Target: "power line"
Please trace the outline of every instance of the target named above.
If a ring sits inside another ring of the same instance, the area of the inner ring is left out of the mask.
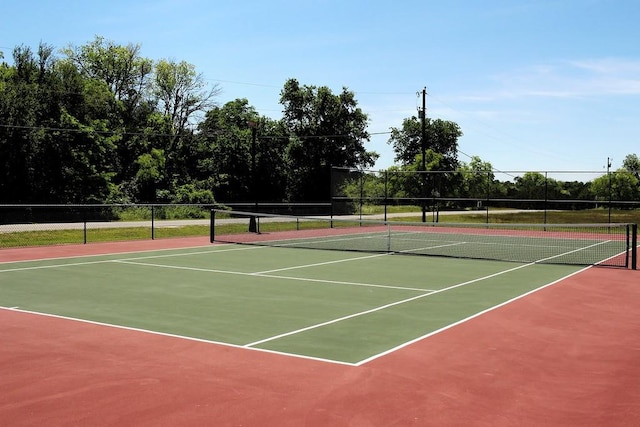
[[[108,131],[67,128],[43,126],[34,126],[16,125],[0,124],[1,128],[24,130],[39,130],[55,132],[82,133],[92,133],[104,135],[133,136],[168,137],[181,136],[176,134],[162,133],[134,132],[126,131]],[[340,138],[349,137],[352,135],[346,134],[312,135],[303,135],[292,134],[288,135],[259,135],[259,139],[278,139],[296,137],[294,138],[308,139],[331,138]],[[231,133],[223,132],[209,132],[206,131],[195,134],[205,136],[222,135],[226,134],[231,136]],[[391,132],[378,132],[368,134],[373,135],[387,134]]]
[[[237,81],[228,80],[213,78],[205,78],[205,80],[218,82],[223,83],[235,84],[239,85],[254,86],[260,87],[275,88],[279,89],[282,87],[273,85],[258,83],[241,82]]]
[[[520,138],[509,133],[500,128],[498,128],[462,110],[457,109],[436,96],[431,95],[431,97],[453,111],[469,118],[475,122],[494,132],[495,133],[491,134],[481,130],[477,127],[471,126],[481,133],[490,138],[505,143],[517,145],[528,151],[543,155],[549,157],[554,157],[553,153],[534,150]]]
[[[4,124],[0,124],[0,127],[11,129],[26,130],[40,130],[56,132],[83,133],[93,133],[105,135],[149,136],[163,136],[170,137],[177,136],[172,134],[156,133],[117,131],[110,131],[92,130],[68,128],[41,126],[8,125]]]
[[[515,176],[507,172],[499,170],[492,165],[491,168],[492,168],[492,172],[496,172],[504,174],[513,178],[515,178]],[[477,156],[472,156],[466,153],[459,149],[457,149],[457,152],[462,154],[467,157],[471,159],[475,158],[473,157],[477,157],[480,158]]]
[[[269,88],[282,89],[282,85],[277,85],[262,83],[251,82],[247,82],[231,80],[216,78],[205,78],[205,80],[239,85],[252,86],[262,87]],[[397,91],[369,91],[349,90],[355,94],[364,95],[410,95],[413,94],[409,92]],[[347,85],[343,87],[349,88]]]

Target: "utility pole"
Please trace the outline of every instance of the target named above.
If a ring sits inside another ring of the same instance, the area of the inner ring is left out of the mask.
[[[422,158],[421,162],[422,200],[422,222],[426,222],[426,153],[426,94],[427,94],[425,86],[422,91],[422,107],[419,112],[419,116],[421,119],[421,152]]]

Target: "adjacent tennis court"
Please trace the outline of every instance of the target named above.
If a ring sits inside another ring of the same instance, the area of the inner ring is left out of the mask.
[[[505,242],[510,233],[488,233],[462,233],[458,230],[436,239],[433,230],[409,230],[406,224],[397,230],[338,227],[321,232],[278,231],[242,236],[243,244],[215,244],[173,249],[125,251],[96,255],[55,257],[0,263],[0,305],[4,316],[38,314],[42,327],[54,334],[61,320],[88,328],[111,328],[113,332],[134,333],[141,344],[147,336],[209,346],[208,357],[216,358],[221,348],[232,350],[235,358],[246,357],[262,369],[260,378],[247,379],[259,396],[267,396],[264,409],[252,399],[252,409],[235,414],[234,422],[279,414],[283,425],[299,425],[301,414],[290,415],[268,405],[273,385],[268,378],[273,357],[294,367],[301,359],[309,376],[295,379],[298,387],[325,369],[318,366],[336,366],[342,369],[361,369],[424,344],[443,333],[494,315],[497,311],[539,298],[533,296],[576,277],[585,277],[585,267],[576,261],[575,253],[586,257],[588,265],[623,257],[622,266],[629,260],[627,235],[602,238],[592,235],[587,239],[572,237],[557,240],[566,229],[548,231],[554,240],[544,245],[554,252],[522,250],[523,241]],[[400,254],[458,249],[479,235],[485,238],[472,246],[469,258],[437,252],[436,256],[404,256]],[[498,248],[501,254],[532,253],[540,259],[512,261],[477,259]],[[596,267],[625,283],[638,279],[637,272],[628,269]],[[417,394],[440,393],[439,386],[407,378],[407,382]],[[626,301],[637,310],[640,293],[625,285]],[[37,347],[36,343],[18,340],[8,328],[4,343]],[[413,413],[400,404],[394,419],[406,421]],[[626,406],[627,419],[640,419],[639,405]],[[5,402],[0,408],[9,417],[16,417],[19,412]],[[307,416],[307,424],[321,425],[330,418]],[[46,352],[41,355],[43,365],[58,363],[54,354],[49,361]],[[516,336],[534,336],[540,332],[517,329]],[[538,317],[558,315],[539,306]],[[638,346],[628,349],[628,358],[640,356]],[[360,425],[352,419],[344,419],[335,425]],[[476,345],[468,335],[465,342],[450,348]],[[346,250],[316,249],[337,244]],[[284,400],[296,407],[294,392]],[[640,332],[637,320],[625,326]],[[397,241],[405,243],[398,250],[388,251]],[[7,322],[16,330],[21,330],[15,318]],[[437,366],[419,365],[421,370],[439,370]],[[394,369],[406,376],[400,365],[385,373],[392,376]],[[181,366],[190,363],[181,357],[173,361]],[[548,264],[544,261],[565,259],[571,262]],[[539,230],[528,238],[540,243]],[[622,296],[617,282],[610,289]],[[68,350],[75,354],[84,350],[82,346]],[[638,380],[637,368],[627,374]],[[576,306],[566,306],[567,313],[574,313]],[[97,342],[93,345],[109,347],[109,342]],[[628,346],[629,336],[618,340]],[[222,240],[233,240],[231,236],[217,236]],[[602,293],[602,283],[592,283]],[[547,304],[557,310],[556,300]],[[447,360],[440,360],[441,367],[447,367]],[[469,353],[465,358],[483,357]],[[378,399],[386,390],[377,390]],[[157,343],[148,347],[158,351]]]

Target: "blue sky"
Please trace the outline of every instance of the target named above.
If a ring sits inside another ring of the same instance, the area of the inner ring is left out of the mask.
[[[420,90],[427,88],[427,116],[457,122],[465,136],[459,139],[460,160],[468,162],[473,154],[502,170],[552,170],[603,171],[610,156],[613,169],[619,168],[626,154],[640,154],[640,0],[423,0],[419,1],[305,0],[236,1],[220,0],[160,0],[62,1],[9,2],[3,6],[0,30],[0,48],[8,61],[13,47],[24,44],[35,49],[40,41],[58,47],[86,44],[99,35],[120,44],[141,44],[141,55],[156,60],[163,58],[191,62],[210,84],[218,84],[222,90],[218,103],[244,97],[263,115],[280,118],[279,92],[287,78],[296,78],[303,84],[330,87],[336,94],[344,86],[355,93],[360,107],[370,116],[369,132],[375,134],[366,147],[382,155],[376,166],[383,169],[393,164],[395,155],[387,142],[389,127],[400,127],[403,119],[417,114]]]

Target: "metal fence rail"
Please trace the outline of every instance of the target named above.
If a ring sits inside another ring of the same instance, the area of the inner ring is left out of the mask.
[[[201,234],[206,237],[210,221],[210,212],[212,208],[230,207],[237,208],[246,207],[257,208],[260,212],[302,215],[330,215],[331,203],[320,203],[235,203],[211,205],[207,204],[67,204],[63,205],[47,204],[8,204],[0,205],[0,247],[24,247],[39,244],[89,243],[98,239],[98,234],[103,234],[98,240],[109,240],[109,233],[120,236],[113,238],[152,239],[174,236],[173,230],[190,226],[202,226]],[[127,236],[127,230],[131,231]]]

